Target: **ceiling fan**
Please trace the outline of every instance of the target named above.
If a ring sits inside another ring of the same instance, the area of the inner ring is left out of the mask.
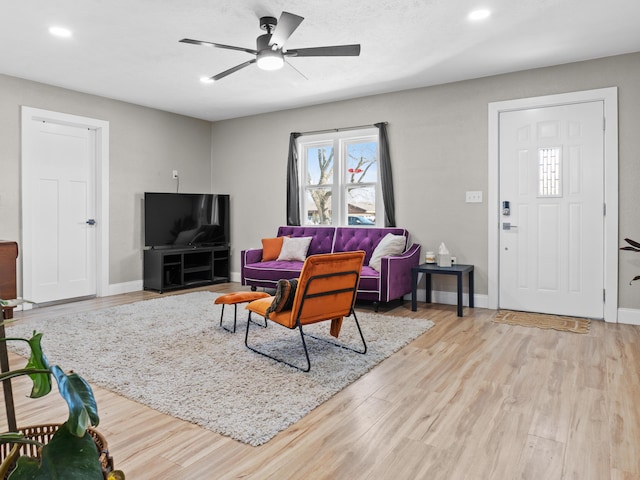
[[[277,70],[284,65],[286,57],[348,56],[358,56],[360,52],[360,44],[291,49],[285,49],[284,46],[286,42],[304,19],[303,17],[283,11],[279,19],[268,16],[260,18],[260,28],[268,33],[257,37],[256,44],[256,50],[252,49],[186,38],[179,40],[179,42],[197,45],[242,51],[255,55],[254,59],[247,61],[222,72],[207,79],[209,81],[217,81],[256,62],[258,67],[264,70]]]

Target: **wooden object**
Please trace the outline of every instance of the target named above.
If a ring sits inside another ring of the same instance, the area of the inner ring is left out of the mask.
[[[16,242],[0,241],[0,298],[8,300],[17,298],[16,277],[16,261],[18,254],[18,246]]]
[[[16,242],[0,241],[0,298],[7,300],[15,299],[17,297],[16,278],[16,262],[18,254],[18,246]],[[17,427],[15,413],[11,380],[8,379],[3,382],[3,391],[4,395],[8,426],[10,431],[16,431]],[[9,371],[9,366],[6,342],[0,342],[0,368],[3,373]],[[13,307],[2,307],[2,320],[12,318],[13,316]],[[5,335],[4,324],[0,322],[0,337],[4,339]]]

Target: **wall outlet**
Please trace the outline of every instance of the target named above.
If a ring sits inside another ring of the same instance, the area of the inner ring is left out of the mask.
[[[483,202],[483,198],[482,191],[467,191],[466,194],[466,203],[481,203]]]
[[[172,173],[172,177],[173,179],[177,179],[178,177],[178,172],[177,170],[173,170]]]

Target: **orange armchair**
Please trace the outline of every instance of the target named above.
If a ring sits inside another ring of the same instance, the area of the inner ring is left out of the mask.
[[[353,316],[363,344],[363,350],[357,350],[349,346],[335,343],[335,345],[363,354],[367,352],[367,346],[354,310],[354,305],[362,267],[365,255],[363,251],[315,255],[307,257],[300,275],[291,310],[266,313],[273,300],[273,296],[251,302],[245,307],[250,311],[245,337],[245,344],[250,350],[306,372],[310,370],[311,365],[302,326],[324,321],[331,321],[330,333],[337,338],[344,317]],[[289,329],[299,329],[307,364],[304,369],[283,359],[276,358],[249,345],[249,333],[251,314],[254,312]]]

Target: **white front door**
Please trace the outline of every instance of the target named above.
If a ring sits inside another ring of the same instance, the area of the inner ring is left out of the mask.
[[[602,100],[583,103],[501,112],[499,120],[499,198],[500,202],[499,261],[499,308],[595,318],[604,318],[604,117]]]
[[[29,155],[23,155],[23,179],[28,191],[23,193],[29,200],[23,203],[26,232],[24,249],[30,253],[29,271],[25,271],[25,299],[39,303],[95,295],[96,291],[96,204],[95,182],[96,176],[96,153],[95,130],[83,127],[33,120],[29,124]]]

